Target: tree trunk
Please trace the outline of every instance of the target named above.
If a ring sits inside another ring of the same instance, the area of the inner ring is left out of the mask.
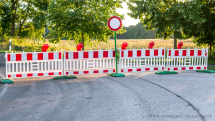
[[[14,36],[15,32],[15,12],[14,14],[15,8],[15,1],[13,0],[11,0],[12,6],[12,12],[13,10],[12,18],[11,31],[11,35]]]
[[[5,27],[4,29],[3,27],[3,37],[4,35]]]
[[[22,29],[23,23],[24,25],[25,20],[21,23],[20,21],[20,25],[18,33],[18,37],[19,37]]]
[[[82,51],[84,51],[84,33],[82,31],[82,42],[83,46]]]
[[[212,53],[212,44],[210,44],[210,46],[209,51],[210,49],[209,55],[213,54]]]
[[[174,49],[177,49],[177,43],[176,32],[174,32]]]

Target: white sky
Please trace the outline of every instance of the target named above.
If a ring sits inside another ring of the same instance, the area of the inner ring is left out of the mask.
[[[128,6],[125,1],[122,5],[123,9],[119,9],[115,10],[118,12],[116,13],[123,14],[124,14],[125,19],[123,21],[122,19],[122,24],[127,27],[127,26],[132,25],[136,25],[139,21],[140,23],[140,19],[136,19],[132,18],[126,14],[131,12],[132,11],[128,10]]]

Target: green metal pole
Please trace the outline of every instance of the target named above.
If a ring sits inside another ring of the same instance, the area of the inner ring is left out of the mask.
[[[118,73],[117,62],[117,52],[116,39],[116,31],[114,31],[115,37],[115,53],[116,65],[116,73]]]

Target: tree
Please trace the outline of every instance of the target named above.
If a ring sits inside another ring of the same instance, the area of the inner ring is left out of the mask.
[[[199,15],[206,20],[205,22],[200,24],[197,27],[199,28],[196,28],[196,25],[192,22],[186,23],[189,24],[191,29],[188,29],[185,27],[184,33],[189,36],[191,37],[192,35],[194,38],[194,43],[196,43],[198,45],[202,45],[207,44],[209,46],[210,54],[212,50],[212,46],[215,45],[215,14],[214,9],[215,5],[215,1],[209,0],[199,0],[199,4],[200,2],[202,5],[201,9],[203,12],[203,13]]]
[[[37,27],[44,28],[45,26],[45,20],[44,20],[47,9],[49,5],[50,0],[0,0],[1,4],[0,5],[1,6],[5,4],[7,4],[9,8],[10,12],[10,13],[7,14],[11,16],[11,22],[10,20],[11,28],[10,26],[11,32],[11,36],[15,36],[16,33],[19,37],[20,35],[22,30],[24,25],[25,25],[31,22],[35,25],[35,28],[39,28]],[[19,27],[18,32],[16,32],[16,28]],[[2,12],[2,9],[0,9],[1,10],[0,12]]]
[[[117,8],[121,7],[121,3],[125,0],[114,0],[116,1],[110,0],[79,0],[81,1],[73,0],[68,1],[62,0],[53,0],[50,5],[49,9],[48,10],[48,19],[49,23],[48,24],[51,31],[49,35],[51,37],[50,42],[57,43],[59,42],[61,38],[66,37],[67,37],[69,41],[71,38],[75,39],[76,44],[77,43],[81,42],[84,46],[86,45],[85,41],[87,40],[89,41],[96,38],[98,42],[102,41],[107,42],[108,38],[113,35],[113,32],[108,28],[107,23],[108,19],[112,16],[115,15],[120,16],[122,20],[124,17],[116,12],[116,8]],[[123,29],[121,29],[121,30],[116,33],[124,33]],[[84,47],[81,49],[84,50]]]
[[[185,39],[186,37],[187,36],[183,36],[184,28],[190,29],[188,24],[187,23],[193,22],[198,28],[199,24],[206,22],[204,21],[206,20],[199,16],[204,13],[201,10],[202,5],[198,2],[198,0],[187,1],[181,0],[148,0],[140,1],[128,0],[130,1],[126,3],[129,5],[129,9],[133,12],[127,14],[134,18],[139,18],[144,25],[146,25],[146,29],[148,30],[152,30],[156,28],[157,28],[156,35],[157,38],[165,37],[163,38],[166,39],[173,34],[174,34],[174,47],[176,50],[177,46],[177,39]]]
[[[2,35],[4,36],[5,35],[5,31],[6,31],[10,28],[10,24],[12,19],[10,14],[11,12],[10,6],[9,5],[5,3],[6,4],[2,4],[1,7],[0,17],[1,15],[0,20],[0,22],[2,30]]]

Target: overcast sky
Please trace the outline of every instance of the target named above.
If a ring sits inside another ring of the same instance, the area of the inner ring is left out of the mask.
[[[135,25],[141,20],[137,19],[134,19],[127,15],[127,13],[130,13],[132,11],[128,10],[128,7],[126,3],[125,2],[122,4],[123,8],[124,9],[117,9],[117,12],[120,14],[124,14],[125,19],[121,21],[123,22],[122,23],[124,26]]]

